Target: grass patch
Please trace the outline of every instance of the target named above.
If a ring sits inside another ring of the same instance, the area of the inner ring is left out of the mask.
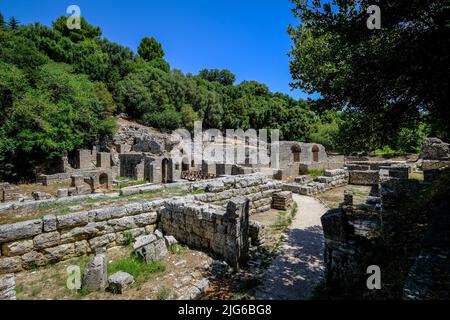
[[[290,210],[288,211],[279,211],[275,222],[272,226],[273,229],[278,231],[282,231],[284,230],[291,225],[298,211],[298,204],[294,202],[294,203]]]
[[[148,181],[141,180],[139,181],[134,180],[132,181],[126,181],[120,182],[119,180],[118,187],[119,189],[129,187],[143,185],[148,183]]]
[[[309,169],[308,171],[308,175],[310,175],[312,177],[316,177],[323,176],[324,174],[324,170],[322,169]]]
[[[130,257],[124,258],[113,262],[108,265],[108,273],[112,274],[116,272],[121,271],[131,274],[135,279],[136,283],[140,283],[144,282],[149,279],[152,274],[164,272],[165,271],[165,267],[163,263],[159,261],[156,261],[148,264],[140,260],[136,255],[132,254]]]
[[[414,171],[412,174],[411,172],[410,179],[422,181],[424,180],[424,176],[423,172]]]
[[[173,244],[172,246],[171,244],[170,250],[172,254],[180,255],[184,254],[188,251],[188,247],[184,245],[177,244]]]

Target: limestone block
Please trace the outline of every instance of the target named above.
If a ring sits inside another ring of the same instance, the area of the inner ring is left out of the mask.
[[[39,220],[34,220],[5,225],[0,225],[0,243],[9,242],[16,240],[32,237],[33,236],[42,233],[42,222],[39,218]]]
[[[3,300],[16,300],[15,281],[15,279],[14,274],[7,274],[3,275],[0,275],[0,301]]]
[[[342,209],[333,209],[326,212],[321,218],[322,225],[325,238],[329,240],[340,242],[346,242],[348,238],[349,229],[349,225],[348,220],[346,215]]]
[[[112,226],[115,232],[116,231],[121,231],[136,228],[137,226],[133,217],[124,217],[122,218],[109,220],[108,223],[108,225]]]
[[[89,240],[89,243],[92,250],[96,249],[96,248],[108,246],[110,244],[115,241],[116,237],[116,235],[114,234],[105,234],[107,235],[100,236]]]
[[[90,249],[88,241],[84,240],[82,240],[74,243],[75,255],[78,256],[82,256],[88,254],[90,251]]]
[[[115,273],[108,278],[108,291],[109,291],[116,294],[122,294],[123,290],[128,286],[134,283],[134,277],[131,275],[125,272],[120,271]]]
[[[20,257],[0,257],[0,274],[7,273],[11,273],[20,272],[22,269],[22,261]]]
[[[107,284],[107,264],[106,257],[103,253],[95,256],[92,260],[87,266],[84,273],[82,284],[82,288],[88,291],[101,291],[105,289]]]
[[[48,261],[46,257],[41,253],[36,251],[32,251],[22,256],[22,264],[23,268],[28,270],[37,267],[44,266]]]
[[[41,249],[55,246],[59,244],[60,242],[60,236],[59,232],[55,231],[53,232],[45,233],[38,235],[33,239],[34,245],[36,249]]]
[[[5,256],[17,256],[22,255],[33,250],[33,241],[31,240],[24,240],[15,242],[7,243],[6,243],[2,245],[2,254]]]
[[[81,213],[76,213],[68,214],[60,216],[57,216],[57,219],[58,229],[65,229],[70,228],[87,225],[89,221],[88,213],[87,212],[83,212]]]
[[[43,232],[47,232],[56,231],[57,229],[57,220],[56,215],[46,215],[48,216],[44,216],[42,220],[43,220]]]
[[[75,246],[72,242],[71,244],[65,244],[58,246],[50,248],[45,249],[44,251],[48,260],[53,262],[66,260],[71,258],[75,256]]]
[[[88,225],[84,227],[77,227],[72,229],[65,232],[63,231],[60,238],[61,243],[69,243],[73,242],[87,239],[94,236],[98,234],[99,230],[94,226],[92,225]]]
[[[134,219],[137,226],[142,227],[156,223],[158,219],[158,215],[157,212],[147,212],[149,213],[145,213],[138,215],[134,216]]]

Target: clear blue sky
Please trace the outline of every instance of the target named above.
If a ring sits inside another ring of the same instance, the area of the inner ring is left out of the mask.
[[[166,60],[170,63],[171,67],[196,74],[203,68],[226,68],[236,74],[238,82],[245,80],[255,80],[267,84],[272,91],[284,92],[296,98],[307,98],[306,94],[298,90],[291,92],[289,85],[291,79],[287,54],[292,44],[286,30],[289,24],[297,24],[291,12],[292,5],[289,0],[126,0],[0,0],[0,10],[7,19],[13,15],[23,24],[38,22],[48,25],[59,16],[66,15],[66,8],[73,3],[79,6],[82,14],[89,22],[102,28],[104,36],[110,40],[126,46],[136,51],[141,39],[146,36],[153,36],[161,42],[166,53]]]

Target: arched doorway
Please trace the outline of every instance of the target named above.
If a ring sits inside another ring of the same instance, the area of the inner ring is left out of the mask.
[[[301,161],[301,149],[299,145],[294,145],[291,147],[291,151],[293,155],[293,162],[297,163]]]
[[[166,183],[170,182],[169,175],[169,160],[165,158],[162,161],[161,167],[162,171],[162,183]]]
[[[316,145],[314,145],[312,149],[313,159],[314,162],[319,162],[319,147]]]
[[[100,173],[99,180],[100,188],[104,189],[108,189],[109,185],[108,187],[108,180],[109,182],[108,175],[106,173],[102,173],[101,175]]]

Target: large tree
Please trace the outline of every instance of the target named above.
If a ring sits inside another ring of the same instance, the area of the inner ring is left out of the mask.
[[[19,28],[20,23],[15,17],[11,17],[8,23],[8,25],[11,30],[15,30]]]
[[[222,84],[223,85],[228,86],[233,85],[236,79],[236,76],[228,70],[224,69],[224,70],[215,69],[207,70],[209,69],[204,69],[200,71],[199,76],[204,79],[213,82],[218,82]]]
[[[165,54],[163,50],[162,46],[156,39],[152,37],[153,38],[144,37],[146,38],[143,38],[138,48],[138,52],[141,57],[148,62],[157,59],[161,59],[163,58]]]
[[[449,25],[450,5],[449,0],[400,0],[396,1],[382,0],[314,0],[291,0],[295,5],[294,14],[300,21],[298,26],[288,28],[294,44],[290,55],[291,59],[292,87],[311,93],[318,92],[322,98],[318,103],[323,106],[345,111],[352,122],[352,130],[350,145],[353,141],[357,147],[366,147],[392,143],[403,127],[414,127],[425,114],[434,124],[434,133],[446,139],[450,139],[450,110],[448,102],[450,71],[450,29]],[[378,5],[381,10],[381,29],[370,30],[367,26],[368,15],[367,10],[370,5]]]

